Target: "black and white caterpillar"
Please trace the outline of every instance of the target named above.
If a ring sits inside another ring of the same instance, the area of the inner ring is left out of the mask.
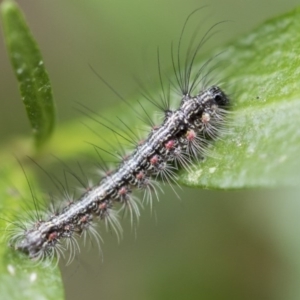
[[[132,153],[126,156],[113,171],[109,172],[99,180],[99,184],[87,189],[77,200],[70,201],[64,207],[45,214],[37,220],[30,220],[13,222],[14,228],[8,230],[10,234],[10,244],[16,249],[28,254],[31,259],[42,260],[46,257],[58,257],[63,254],[67,248],[70,252],[70,262],[79,248],[76,237],[88,234],[96,239],[99,245],[101,238],[95,227],[95,220],[102,220],[119,235],[122,231],[118,215],[118,206],[129,212],[131,218],[140,216],[140,202],[135,194],[135,190],[142,190],[145,194],[144,198],[152,200],[153,193],[157,198],[157,185],[159,180],[176,181],[175,172],[182,167],[188,169],[195,159],[204,155],[210,142],[218,137],[224,127],[230,104],[229,97],[218,85],[206,86],[202,83],[209,73],[202,74],[206,63],[193,73],[194,61],[201,47],[209,37],[214,25],[193,49],[189,54],[189,58],[182,67],[179,59],[175,61],[173,53],[172,58],[176,81],[182,94],[178,97],[179,107],[175,111],[168,108],[164,110],[164,119],[161,125],[152,127],[151,131],[145,139],[137,144]],[[181,43],[181,37],[178,46],[178,56],[180,51]],[[181,34],[182,36],[190,14],[186,21]]]

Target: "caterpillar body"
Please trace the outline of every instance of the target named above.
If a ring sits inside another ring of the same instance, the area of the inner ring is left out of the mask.
[[[13,222],[14,227],[10,230],[10,243],[14,248],[27,254],[34,260],[40,261],[47,257],[53,258],[63,256],[66,248],[70,251],[69,263],[71,262],[79,248],[76,237],[89,235],[94,237],[99,245],[101,238],[95,227],[95,219],[103,220],[107,226],[114,230],[119,237],[122,231],[118,216],[117,204],[121,205],[122,209],[129,212],[131,219],[140,215],[140,201],[133,191],[138,190],[145,191],[144,199],[152,199],[153,194],[157,197],[159,187],[157,181],[177,182],[175,173],[180,167],[188,168],[196,158],[204,155],[211,140],[215,140],[220,134],[224,126],[230,104],[229,96],[217,85],[212,85],[208,87],[203,84],[209,73],[202,74],[204,68],[208,63],[202,65],[191,80],[192,68],[198,51],[208,38],[214,25],[200,41],[193,50],[189,49],[190,59],[186,61],[183,70],[179,58],[176,64],[173,56],[172,59],[176,80],[181,92],[179,108],[173,110],[164,108],[164,119],[161,125],[152,127],[151,131],[145,139],[137,144],[133,152],[121,161],[116,169],[108,173],[99,180],[99,184],[87,189],[77,200],[71,201],[64,207],[42,215],[38,220],[29,220]],[[187,21],[194,12],[186,19],[181,35],[182,37]],[[181,37],[178,46],[178,52],[180,52],[181,42]],[[200,88],[200,81],[205,88]]]

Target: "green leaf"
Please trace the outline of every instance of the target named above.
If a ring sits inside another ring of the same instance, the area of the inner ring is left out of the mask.
[[[300,8],[268,21],[247,35],[224,47],[225,52],[221,59],[229,63],[227,69],[221,71],[220,78],[226,78],[225,89],[227,85],[232,87],[232,116],[227,127],[228,132],[222,139],[214,143],[212,155],[203,163],[196,164],[191,173],[182,171],[180,175],[180,182],[188,186],[226,189],[256,187],[270,187],[280,185],[290,185],[299,186],[300,179],[300,60]]]
[[[32,127],[36,146],[39,147],[49,138],[54,128],[55,120],[55,109],[53,101],[51,85],[44,64],[41,54],[35,41],[18,6],[12,1],[8,0],[1,3],[1,14],[3,25],[5,39],[9,56],[19,84],[20,91],[27,113],[30,122]]]
[[[225,52],[219,57],[223,62],[217,69],[219,78],[225,83],[221,87],[230,94],[232,105],[232,112],[226,128],[227,133],[214,143],[211,149],[211,155],[203,162],[194,165],[192,172],[180,171],[179,182],[188,186],[222,189],[230,189],[254,187],[270,187],[280,185],[298,185],[300,181],[300,83],[300,41],[297,36],[300,31],[300,8],[286,14],[268,21],[246,35],[208,55],[204,61],[218,53]],[[100,135],[102,139],[95,140],[95,134],[89,130],[85,130],[79,123],[87,124],[89,128],[95,128],[95,124],[88,117],[79,122],[78,121],[61,128],[49,146],[50,151],[64,158],[79,157],[85,155],[96,156],[94,149],[84,141],[91,141],[100,147],[106,148],[107,141],[112,142],[116,140],[112,132],[102,127]],[[132,109],[122,106],[100,113],[117,121],[116,115],[132,128],[140,128],[139,120]],[[151,107],[144,99],[140,99],[147,111],[151,111]]]
[[[34,211],[32,197],[30,189],[27,180],[28,177],[32,183],[32,176],[26,167],[26,176],[25,176],[20,165],[19,166],[13,157],[7,158],[6,161],[11,163],[2,163],[0,169],[0,199],[1,197],[0,208],[1,213],[0,220],[0,229],[5,232],[0,241],[0,287],[1,299],[17,300],[20,299],[29,300],[50,299],[57,300],[64,299],[64,293],[59,268],[47,265],[46,261],[39,264],[30,261],[26,255],[14,250],[8,246],[8,241],[6,238],[13,226],[5,227],[11,223],[6,220],[20,221],[22,216],[25,217],[24,212],[30,210]],[[41,200],[42,195],[35,188],[34,193]]]

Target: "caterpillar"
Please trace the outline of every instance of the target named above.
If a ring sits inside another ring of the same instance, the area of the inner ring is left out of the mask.
[[[158,198],[159,181],[164,181],[170,183],[176,183],[176,171],[182,167],[188,169],[194,160],[205,155],[210,142],[218,138],[224,128],[230,105],[229,96],[217,85],[208,85],[210,71],[204,70],[212,60],[206,61],[196,72],[193,68],[198,52],[211,35],[214,28],[218,23],[211,27],[192,50],[190,46],[183,65],[180,59],[181,45],[187,22],[197,10],[188,16],[183,26],[177,48],[177,59],[172,46],[172,61],[175,77],[172,86],[177,86],[180,91],[178,96],[179,107],[172,110],[170,106],[170,92],[166,93],[162,83],[160,67],[159,72],[162,89],[162,98],[165,105],[160,107],[164,114],[163,122],[159,125],[152,126],[150,133],[142,140],[136,144],[135,149],[129,154],[125,156],[114,170],[108,172],[100,179],[98,184],[89,188],[76,200],[69,201],[65,206],[41,213],[35,214],[38,219],[13,222],[13,228],[9,230],[9,243],[15,249],[27,254],[32,260],[43,261],[47,256],[51,262],[54,257],[64,256],[66,249],[70,252],[69,263],[73,260],[78,249],[77,236],[93,236],[99,246],[101,237],[96,229],[96,219],[103,220],[106,226],[114,230],[119,237],[123,231],[120,223],[118,205],[123,210],[129,213],[131,219],[140,217],[140,199],[135,195],[137,191],[144,191],[144,200],[151,203],[153,194]],[[153,99],[148,99],[151,103]]]

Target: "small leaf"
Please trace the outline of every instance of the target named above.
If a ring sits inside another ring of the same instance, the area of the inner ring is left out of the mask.
[[[18,6],[12,1],[8,0],[1,3],[1,13],[7,50],[16,76],[19,83],[20,91],[27,113],[30,122],[32,127],[36,146],[39,147],[49,138],[54,128],[55,120],[55,109],[53,101],[51,86],[48,75],[45,69],[43,60],[41,54],[35,41]]]

